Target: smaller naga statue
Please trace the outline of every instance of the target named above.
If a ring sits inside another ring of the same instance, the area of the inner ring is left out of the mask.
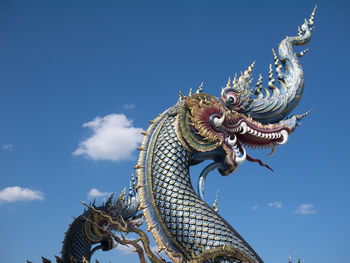
[[[142,214],[137,214],[139,211],[139,199],[137,191],[135,189],[135,181],[133,175],[129,188],[129,192],[127,196],[124,189],[115,201],[114,194],[109,197],[107,201],[100,206],[95,206],[95,201],[89,205],[82,203],[88,207],[84,212],[71,223],[65,235],[60,258],[56,256],[56,263],[86,263],[90,262],[91,256],[98,250],[108,251],[114,248],[119,244],[115,241],[117,237],[111,231],[120,231],[119,227],[132,228],[139,227],[142,222]],[[51,261],[43,257],[43,263],[50,263]],[[97,245],[93,248],[91,247]]]

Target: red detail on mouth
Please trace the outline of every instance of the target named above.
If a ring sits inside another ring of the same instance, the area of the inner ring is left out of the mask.
[[[253,158],[246,153],[246,159],[251,162],[258,162],[260,165],[265,167],[271,170],[272,171],[274,171],[271,167],[266,164],[265,164],[259,159],[257,159]],[[243,152],[243,148],[241,144],[238,141],[237,145],[238,145],[240,151]]]
[[[265,167],[271,170],[272,171],[274,171],[271,167],[266,164],[263,163],[260,159],[256,159],[251,157],[247,154],[246,155],[246,159],[251,162],[258,162],[260,165]]]

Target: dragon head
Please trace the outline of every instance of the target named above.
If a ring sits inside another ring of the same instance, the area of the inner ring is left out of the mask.
[[[88,220],[88,224],[85,224],[85,234],[92,243],[101,243],[101,247],[104,251],[112,249],[114,247],[113,240],[114,240],[111,236],[111,231],[119,231],[118,225],[114,222],[124,225],[129,228],[137,227],[141,225],[142,221],[142,214],[136,214],[139,210],[139,197],[137,192],[135,189],[135,180],[133,176],[129,187],[129,194],[125,195],[125,188],[115,201],[114,196],[114,192],[105,203],[98,207],[94,204],[90,205],[84,204],[89,208],[88,212],[90,213],[90,220]]]
[[[239,77],[235,76],[232,82],[229,78],[226,87],[222,88],[220,99],[202,92],[202,84],[194,95],[184,96],[180,94],[183,105],[179,113],[178,122],[182,141],[188,148],[194,152],[192,164],[195,164],[205,159],[210,158],[221,165],[216,167],[224,175],[234,172],[245,160],[257,162],[269,168],[259,160],[251,157],[246,153],[246,148],[271,148],[273,154],[277,145],[286,144],[289,136],[299,124],[298,122],[310,112],[300,115],[287,116],[296,107],[302,96],[304,84],[303,72],[298,58],[303,56],[306,52],[293,53],[292,46],[297,45],[304,45],[310,41],[315,11],[315,8],[310,19],[306,21],[298,31],[298,36],[285,38],[279,45],[279,59],[273,50],[273,54],[280,87],[275,86],[275,80],[273,76],[272,66],[270,65],[268,88],[262,89],[262,77],[260,76],[255,88],[251,88],[252,78],[252,72],[255,61]]]
[[[256,161],[265,166],[260,160],[254,159],[247,154],[246,148],[271,148],[274,153],[276,146],[284,144],[288,141],[288,137],[294,130],[298,121],[305,115],[295,115],[288,119],[276,123],[266,124],[254,119],[248,114],[244,113],[244,103],[241,99],[240,93],[236,92],[232,89],[223,89],[221,100],[205,93],[199,93],[188,97],[184,97],[185,105],[179,116],[183,121],[179,124],[185,132],[182,133],[185,140],[191,148],[195,150],[194,162],[201,161],[201,158],[206,159],[211,158],[222,164],[219,170],[224,176],[235,171],[245,160]]]

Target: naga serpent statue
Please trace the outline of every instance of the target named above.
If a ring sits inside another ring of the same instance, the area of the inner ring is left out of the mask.
[[[185,96],[180,93],[180,98],[176,105],[165,111],[156,118],[145,133],[138,162],[136,166],[141,207],[148,227],[157,243],[159,251],[164,251],[175,262],[260,262],[264,262],[238,232],[198,195],[203,192],[205,175],[212,169],[218,169],[222,175],[227,175],[235,171],[245,160],[258,162],[265,166],[260,160],[254,159],[247,154],[245,147],[259,148],[268,147],[274,151],[275,147],[286,143],[289,136],[298,125],[298,121],[308,114],[288,116],[297,105],[303,95],[304,81],[303,71],[298,59],[304,55],[307,50],[294,54],[293,47],[307,44],[310,40],[314,23],[315,7],[310,18],[299,28],[297,36],[287,37],[279,44],[278,55],[273,51],[274,60],[278,79],[277,84],[274,79],[271,64],[268,87],[263,90],[261,74],[255,88],[250,88],[253,63],[239,78],[235,77],[233,81],[229,80],[226,87],[222,89],[220,99],[202,92],[202,84],[196,93]],[[193,189],[189,174],[190,166],[211,158],[215,162],[205,168],[200,177],[198,194]],[[221,253],[208,257],[202,256],[220,250],[220,248],[232,248],[231,253]]]
[[[299,126],[299,121],[308,114],[288,116],[297,105],[302,97],[304,86],[304,76],[299,60],[307,51],[294,52],[292,47],[306,45],[310,41],[316,7],[309,18],[298,30],[297,36],[287,37],[279,43],[278,56],[273,49],[274,63],[277,75],[277,82],[273,76],[272,66],[270,66],[268,87],[263,89],[261,74],[255,88],[250,88],[253,64],[238,77],[234,77],[233,81],[229,80],[218,98],[202,92],[202,84],[195,94],[186,96],[181,94],[177,104],[165,111],[152,121],[142,142],[139,159],[136,167],[137,187],[132,180],[128,198],[123,191],[116,202],[112,202],[112,196],[102,207],[88,206],[87,210],[71,224],[66,234],[62,251],[62,259],[56,258],[58,262],[89,262],[92,254],[98,249],[109,250],[113,248],[113,239],[122,244],[132,244],[136,249],[142,262],[147,262],[143,255],[143,248],[152,263],[166,262],[151,251],[147,235],[139,229],[140,217],[135,214],[140,210],[147,221],[147,230],[151,232],[158,246],[158,253],[164,251],[173,262],[209,263],[213,262],[263,263],[262,259],[231,225],[218,214],[217,207],[213,208],[204,202],[204,181],[210,171],[216,169],[224,176],[233,173],[246,160],[259,163],[263,166],[269,167],[260,161],[249,156],[244,148],[271,148],[273,154],[277,146],[286,143],[290,134]],[[190,166],[206,160],[214,160],[200,174],[198,184],[198,194],[193,188],[190,177]],[[112,230],[126,233],[133,232],[139,235],[139,239],[132,241],[114,236]],[[92,244],[100,244],[91,250]],[[144,248],[139,245],[138,241],[142,241]]]
[[[106,202],[100,206],[96,207],[95,202],[89,205],[82,203],[88,207],[79,217],[78,217],[71,223],[65,235],[61,252],[62,256],[56,258],[56,263],[86,263],[90,262],[91,256],[98,250],[108,251],[112,249],[116,246],[114,236],[110,231],[119,231],[120,224],[125,224],[126,227],[131,228],[141,226],[141,218],[142,214],[136,215],[139,210],[139,198],[137,192],[134,187],[136,183],[133,176],[130,184],[128,197],[125,193],[125,188],[115,201],[112,194]],[[51,261],[43,257],[42,258],[43,263],[50,263]],[[99,244],[92,248],[92,246],[96,244]]]

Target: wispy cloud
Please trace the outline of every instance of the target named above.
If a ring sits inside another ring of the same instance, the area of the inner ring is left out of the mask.
[[[294,211],[292,212],[295,214],[301,214],[305,215],[310,214],[317,214],[317,211],[315,209],[313,204],[302,204]]]
[[[111,195],[113,193],[107,192],[102,192],[100,191],[96,188],[92,188],[88,193],[88,195],[87,193],[88,198],[92,198],[93,200],[93,198],[106,197]]]
[[[1,150],[2,149],[6,151],[12,150],[13,149],[13,145],[11,144],[5,144],[1,146]]]
[[[132,120],[130,120],[123,114],[110,114],[102,118],[98,117],[91,121],[83,124],[83,127],[91,129],[93,133],[92,136],[81,142],[78,147],[72,154],[76,156],[80,155],[91,158],[95,160],[106,160],[117,161],[129,159],[132,157],[132,153],[141,142],[143,137],[140,133],[144,130],[141,128],[133,127]]]
[[[114,250],[119,251],[123,254],[132,254],[135,249],[132,245],[127,246],[119,244],[117,244],[117,245],[114,249]],[[151,249],[155,254],[158,250],[158,246],[156,245],[152,247],[151,248]],[[128,239],[132,240],[136,240],[137,238],[136,236],[132,238],[128,237]],[[142,245],[141,242],[142,241],[139,241],[140,245]]]
[[[276,201],[268,203],[268,206],[271,207],[278,208],[278,209],[282,208],[282,202],[278,201]]]
[[[256,206],[253,206],[252,208],[255,212],[258,208],[257,204]]]
[[[128,246],[119,244],[115,247],[115,250],[121,252],[123,254],[131,254],[134,252],[132,252],[135,248],[131,245]]]
[[[123,254],[132,254],[134,249],[136,248],[131,245],[128,246],[120,244],[114,241],[114,246],[115,244],[114,250],[122,253]],[[136,235],[132,233],[126,237],[128,238],[126,239],[131,240],[136,240],[138,239],[137,235]],[[142,246],[141,241],[137,242]],[[115,234],[119,237],[120,237],[120,234]]]
[[[24,188],[17,186],[12,186],[14,187],[9,187],[5,188],[2,190],[0,190],[0,204],[3,203],[10,202],[25,201],[42,200],[44,199],[44,195],[41,191],[33,190],[32,190],[28,188]]]
[[[124,104],[123,107],[124,109],[131,110],[136,108],[136,105],[134,103],[130,103],[128,104]]]

